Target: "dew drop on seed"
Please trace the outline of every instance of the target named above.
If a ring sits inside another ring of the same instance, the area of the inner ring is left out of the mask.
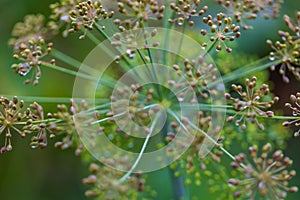
[[[68,15],[64,15],[60,17],[60,20],[63,21],[68,21],[69,17]]]
[[[275,57],[270,57],[269,59],[270,61],[274,61],[275,59]]]

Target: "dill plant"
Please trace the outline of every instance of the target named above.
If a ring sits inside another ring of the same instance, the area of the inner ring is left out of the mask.
[[[62,149],[72,148],[89,166],[90,175],[81,181],[90,187],[84,194],[88,197],[93,197],[97,199],[161,199],[161,194],[157,194],[154,188],[147,184],[147,180],[153,171],[165,168],[170,173],[169,183],[173,188],[172,199],[202,199],[202,192],[197,192],[199,188],[209,188],[205,192],[214,199],[285,199],[288,193],[298,192],[298,186],[289,186],[289,182],[296,174],[296,170],[291,170],[292,160],[284,155],[282,151],[292,131],[285,126],[299,127],[299,93],[290,94],[291,102],[285,104],[293,113],[289,116],[281,116],[280,111],[272,108],[281,99],[271,92],[268,82],[269,69],[278,71],[286,85],[290,82],[291,76],[299,80],[299,51],[300,15],[298,11],[295,16],[285,15],[282,22],[286,24],[288,31],[279,31],[280,41],[267,40],[265,44],[271,47],[269,55],[261,58],[251,58],[235,50],[239,38],[243,36],[243,31],[255,31],[255,26],[251,27],[249,21],[263,18],[274,21],[278,16],[283,0],[215,0],[218,11],[217,15],[212,13],[205,1],[195,0],[176,0],[172,1],[154,0],[85,0],[63,0],[50,5],[51,15],[47,18],[41,14],[27,16],[13,28],[12,38],[9,42],[16,61],[11,67],[15,73],[25,78],[24,84],[32,84],[38,87],[44,76],[52,76],[43,72],[43,68],[50,68],[76,77],[70,105],[58,104],[56,113],[48,113],[39,103],[37,97],[22,97],[33,100],[27,105],[17,93],[10,97],[0,96],[0,132],[4,139],[1,148],[1,153],[7,153],[15,148],[11,140],[13,134],[17,134],[21,137],[31,137],[31,148],[47,148],[49,139],[55,140],[55,147]],[[82,62],[55,48],[54,38],[62,36],[67,39],[73,35],[84,42],[88,40],[95,44],[95,49]],[[299,136],[299,130],[295,130],[294,137]],[[53,101],[51,97],[43,99],[49,102]],[[67,69],[64,64],[73,67]]]

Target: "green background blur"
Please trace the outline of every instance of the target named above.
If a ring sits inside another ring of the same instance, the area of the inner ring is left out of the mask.
[[[81,179],[88,175],[87,168],[78,157],[75,157],[72,150],[68,150],[64,152],[58,149],[52,148],[53,143],[50,143],[48,148],[41,150],[32,150],[29,146],[29,139],[21,139],[15,136],[12,141],[14,149],[13,151],[0,156],[0,200],[74,200],[85,199],[84,194],[85,188],[81,183]],[[47,97],[71,97],[73,77],[48,69],[43,69],[41,81],[37,87],[31,85],[23,86],[24,79],[16,75],[9,67],[13,62],[11,50],[8,47],[7,42],[14,24],[19,21],[23,21],[23,17],[27,14],[31,14],[42,13],[49,16],[50,11],[47,6],[55,1],[53,0],[0,0],[0,95],[36,96]],[[240,41],[240,49],[251,54],[266,55],[268,50],[268,45],[263,45],[257,50],[257,44],[264,44],[267,38],[277,38],[278,25],[272,20],[267,21],[263,20],[256,22],[256,30],[244,33]],[[55,47],[71,55],[82,58],[87,54],[91,47],[91,45],[84,42],[78,42],[75,37],[71,37],[66,43],[62,38],[58,38]],[[163,170],[151,174],[149,181],[159,194],[160,199],[170,199],[169,192],[171,186],[168,185],[168,174]],[[300,164],[299,151],[300,139],[295,139],[289,142],[286,154],[296,161],[294,166],[300,173]],[[300,9],[300,0],[286,0],[283,12],[290,14],[290,16],[294,16],[295,10]],[[44,104],[46,107],[46,112],[55,109],[56,104]],[[300,180],[299,175],[292,182],[299,186]],[[299,194],[289,196],[292,200],[300,199]],[[294,86],[289,89],[299,92],[299,86]],[[282,91],[283,87],[279,86],[275,88],[278,92]],[[1,136],[0,145],[4,142]],[[212,199],[207,196],[202,199]],[[208,0],[202,2],[213,2]],[[279,84],[283,83],[279,80]]]

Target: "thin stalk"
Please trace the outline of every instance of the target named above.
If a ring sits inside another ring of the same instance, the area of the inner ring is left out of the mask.
[[[49,97],[31,96],[19,96],[17,97],[25,101],[33,101],[45,103],[70,103],[71,98],[72,99],[76,101],[78,100],[82,100],[83,99],[69,97]],[[91,101],[95,101],[95,103],[99,104],[104,103],[108,101],[108,99],[87,99],[85,98],[84,100],[88,102]],[[15,95],[0,94],[0,96],[4,96],[8,98],[13,98]]]
[[[124,115],[128,113],[128,111],[123,111],[125,112],[122,112],[118,114],[114,115],[111,117],[104,118],[93,122],[90,124],[93,125],[99,123],[101,123],[109,120],[113,117],[119,117]],[[153,107],[158,106],[158,104],[153,104],[146,106],[141,109],[138,109],[137,112],[138,112],[149,109]]]
[[[169,170],[170,177],[172,184],[174,192],[174,198],[177,200],[179,200],[185,197],[186,195],[186,193],[184,185],[183,177],[179,176],[175,176],[176,171],[179,171],[179,167],[176,168],[178,169],[171,169],[169,166],[168,170]],[[162,132],[163,130],[163,141],[166,141],[164,140],[167,135],[168,132],[170,132],[170,122],[168,117],[168,115],[164,126]]]
[[[145,41],[146,46],[148,46],[148,48],[146,48],[150,61],[152,69],[152,73],[151,73],[153,77],[155,82],[158,83],[158,80],[156,72],[154,68],[154,63],[152,54],[150,49],[148,40],[146,38]],[[157,85],[155,86],[157,90],[159,96],[162,96],[162,92],[160,87]],[[143,31],[145,35],[144,28],[143,30]]]
[[[34,124],[38,124],[42,123],[53,122],[58,123],[62,121],[63,120],[54,119],[56,118],[50,118],[52,119],[48,119],[33,121],[30,123]],[[28,123],[26,122],[15,122],[14,125],[25,125]]]
[[[133,172],[135,168],[136,168],[140,161],[143,155],[143,153],[144,153],[148,143],[151,137],[152,132],[156,125],[159,118],[159,116],[156,116],[154,119],[154,120],[150,128],[149,134],[147,134],[147,135],[144,142],[140,152],[137,158],[134,163],[131,167],[129,171],[122,177],[119,179],[119,183],[123,183],[124,181],[128,179],[128,178]]]
[[[177,64],[179,59],[179,55],[181,51],[181,49],[183,42],[184,35],[186,27],[186,23],[184,23],[183,26],[181,33],[182,34],[180,38],[179,44],[179,48],[176,55],[177,55],[175,59],[175,62],[173,63]]]
[[[198,127],[188,120],[187,120],[190,126],[201,133],[202,134],[207,138],[214,144],[218,146],[218,148],[219,148],[228,156],[233,160],[235,161],[235,157],[229,152],[224,148],[219,146],[221,145],[212,138],[204,131]],[[189,132],[185,126],[181,121],[177,115],[171,110],[168,109],[167,112],[175,118],[176,120],[185,131]]]
[[[125,72],[129,71],[129,70],[134,68],[134,67],[130,62],[126,56],[122,55],[121,56],[121,52],[118,47],[117,49],[116,47],[116,52],[117,50],[118,54],[120,54],[122,59],[125,63],[125,65],[120,65],[123,71]],[[98,24],[94,24],[94,26],[102,36],[111,42],[112,42],[111,38],[106,34]],[[135,70],[134,72],[136,76],[141,78],[139,74],[135,73],[137,72]],[[112,53],[111,52],[109,48],[107,51],[110,55]],[[111,56],[115,56],[113,55],[111,55]]]
[[[56,49],[52,48],[51,53],[52,56],[64,62],[77,69],[79,69],[81,65],[81,64],[82,63],[77,60],[67,55]]]
[[[218,84],[224,82],[222,83],[227,83],[232,81],[250,74],[256,72],[263,70],[270,67],[270,66],[278,64],[282,61],[278,60],[270,62],[268,62],[266,61],[269,61],[269,56],[266,56],[254,62],[244,66],[234,71],[229,74],[223,76],[222,79],[220,79],[216,81],[209,84],[208,85],[207,87],[210,88],[217,85]],[[262,64],[260,63],[266,62],[268,63]],[[259,66],[256,66],[257,65]]]
[[[67,74],[72,75],[76,77],[78,77],[91,81],[99,82],[99,84],[102,84],[111,88],[114,88],[115,86],[116,85],[112,84],[114,80],[108,76],[104,76],[100,81],[97,78],[93,78],[92,76],[78,72],[68,69],[58,66],[53,65],[48,63],[42,63],[42,66],[50,68],[55,70],[60,71]],[[105,80],[105,78],[107,79],[109,80]]]
[[[211,52],[211,51],[217,42],[217,40],[215,40],[209,45],[208,50],[207,48],[204,54],[205,55],[201,55],[204,57]]]
[[[82,78],[93,81],[98,81],[98,80],[88,75],[68,69],[58,66],[53,65],[48,63],[43,62],[42,65],[42,66],[50,68],[64,73]]]
[[[96,70],[89,66],[87,66],[83,63],[71,57],[56,49],[52,49],[51,54],[53,57],[62,61],[67,64],[76,69],[80,69],[80,70],[89,74],[93,74],[97,71]],[[80,67],[83,66],[85,67]]]
[[[169,0],[164,0],[165,5],[167,5],[164,12],[165,12],[164,15],[165,17],[163,19],[163,27],[168,30],[166,30],[164,36],[164,38],[168,38],[170,30],[172,25],[168,20],[174,18],[175,14],[175,12],[168,6],[169,4]],[[162,62],[165,66],[167,63],[167,52],[164,50],[163,53],[162,59],[164,60]],[[167,48],[169,44],[169,40],[164,40],[164,44],[163,49],[168,49],[169,48]]]

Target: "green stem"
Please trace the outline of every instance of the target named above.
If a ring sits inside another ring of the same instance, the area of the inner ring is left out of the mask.
[[[93,81],[99,81],[96,79],[91,77],[91,76],[84,74],[82,74],[82,73],[71,70],[61,67],[53,65],[52,64],[43,62],[42,65],[42,66],[50,68],[64,73],[82,78]]]
[[[208,50],[207,48],[203,56],[204,57],[210,53],[217,42],[217,40],[215,40],[209,45]]]
[[[70,99],[73,99],[70,97],[47,97],[29,96],[19,96],[17,97],[25,101],[33,101],[45,103],[70,103]],[[95,101],[95,103],[99,103],[100,104],[106,102],[107,102],[108,99],[85,99],[85,101]],[[4,96],[8,98],[12,98],[16,95],[12,95],[2,94],[0,96]],[[77,100],[82,100],[80,99],[72,98],[76,101]]]
[[[119,179],[119,183],[122,183],[128,179],[133,172],[135,168],[136,168],[140,161],[143,155],[143,153],[144,153],[148,143],[151,137],[153,130],[155,127],[157,123],[159,118],[160,118],[158,114],[154,119],[152,124],[150,128],[150,130],[146,137],[140,152],[139,153],[139,154],[133,165],[132,165],[130,169],[124,176]]]
[[[278,60],[270,62],[269,61],[269,56],[266,56],[254,62],[239,68],[239,69],[236,70],[227,75],[225,75],[220,79],[216,81],[209,84],[208,85],[207,87],[210,88],[219,84],[223,82],[223,83],[227,83],[237,79],[253,73],[256,72],[263,70],[270,67],[270,66],[279,64],[282,61]],[[265,63],[266,64],[261,64],[261,63]],[[256,66],[257,65],[259,66]]]
[[[169,6],[169,2],[170,1],[166,0],[164,2],[166,6],[163,20],[163,27],[168,30],[166,30],[164,36],[164,38],[168,38],[169,37],[169,33],[172,25],[168,20],[174,18],[175,14],[175,13]],[[163,54],[162,59],[163,57],[163,62],[162,62],[165,66],[167,63],[167,52],[164,50],[163,50]],[[165,39],[167,40],[164,40],[164,44],[163,49],[168,49],[167,47],[169,46],[169,40]]]
[[[32,124],[38,124],[42,123],[53,122],[58,123],[62,121],[63,120],[54,119],[56,118],[52,118],[50,119],[46,119],[42,120],[32,121]],[[13,124],[18,125],[25,125],[28,123],[26,122],[16,122]]]
[[[227,155],[233,160],[235,160],[235,157],[229,152],[224,148],[220,146],[220,144],[218,143],[204,131],[197,126],[195,125],[187,119],[189,125],[193,128],[198,131],[202,134],[207,138],[214,144],[219,148]],[[169,110],[167,110],[168,113],[173,116],[180,125],[185,131],[189,132],[185,125],[183,124],[179,118],[173,111]]]
[[[184,184],[183,177],[175,175],[178,170],[179,172],[179,167],[178,167],[175,169],[173,169],[169,167],[169,172],[173,188],[174,196],[174,197],[176,200],[180,200],[184,198],[186,195]],[[170,121],[168,115],[164,126],[162,132],[163,130],[163,141],[165,139],[168,133],[169,131],[170,133]]]

